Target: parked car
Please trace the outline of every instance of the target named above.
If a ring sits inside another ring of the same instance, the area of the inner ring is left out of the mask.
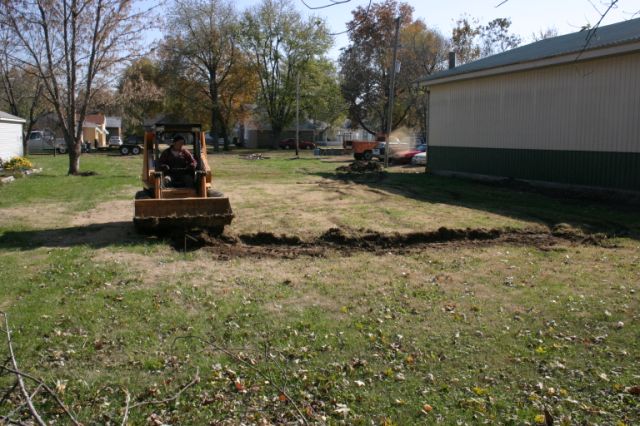
[[[27,142],[28,150],[30,154],[41,153],[53,153],[54,149],[59,153],[63,154],[67,152],[66,142],[61,138],[56,139],[52,132],[45,130],[36,130],[30,132]]]
[[[111,136],[108,141],[108,146],[111,148],[118,148],[123,145],[123,142],[120,136]]]
[[[411,162],[412,165],[426,165],[426,159],[427,161],[426,152],[420,152],[412,157]]]
[[[295,149],[296,145],[296,139],[294,138],[289,138],[280,141],[279,146],[282,149]],[[316,146],[313,142],[300,140],[299,143],[299,149],[314,149],[317,147]]]
[[[389,147],[389,157],[392,161],[394,155],[395,155],[399,152],[408,150],[409,144],[405,141],[401,141],[398,137],[392,136],[390,142],[388,143]],[[377,147],[373,151],[373,157],[383,161],[385,157],[385,153],[387,145],[387,142],[384,141],[379,143]]]
[[[421,144],[413,148],[407,148],[407,145],[400,144],[395,147],[392,142],[389,158],[390,163],[395,164],[407,164],[411,163],[413,157],[420,153],[425,152],[426,148],[426,144]],[[384,149],[381,149],[380,159],[384,159]]]

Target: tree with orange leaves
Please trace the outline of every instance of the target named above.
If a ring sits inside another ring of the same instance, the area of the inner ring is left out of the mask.
[[[390,89],[390,77],[395,24],[395,19],[399,16],[401,20],[400,38],[401,46],[398,52],[398,59],[395,92],[393,129],[404,124],[423,127],[420,110],[424,108],[425,102],[420,88],[415,85],[415,81],[440,69],[448,51],[448,42],[441,34],[428,28],[423,20],[413,20],[413,9],[408,3],[399,3],[395,0],[385,0],[384,2],[372,4],[369,8],[359,7],[352,12],[353,18],[348,24],[350,43],[339,58],[342,93],[349,106],[349,118],[371,134],[386,132],[387,126]]]

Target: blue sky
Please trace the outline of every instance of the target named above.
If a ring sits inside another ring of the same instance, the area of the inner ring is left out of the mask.
[[[500,0],[410,0],[405,1],[414,7],[414,17],[420,17],[432,28],[440,30],[445,36],[449,37],[458,17],[464,14],[480,19],[480,23],[485,23],[496,17],[511,17],[513,31],[521,36],[525,42],[530,42],[532,33],[552,27],[557,29],[560,35],[577,31],[585,24],[595,25],[608,4],[610,0],[511,0],[499,7]],[[306,15],[317,15],[326,19],[332,32],[340,32],[345,30],[345,23],[351,19],[351,11],[358,6],[366,7],[370,0],[353,0],[315,11],[307,9],[301,0],[292,0],[297,8]],[[611,10],[603,22],[604,25],[640,16],[640,0],[619,0],[616,8]],[[348,35],[335,36],[335,44],[329,55],[336,60],[341,48],[348,44]],[[257,0],[235,0],[234,4],[240,10],[257,3]],[[329,4],[331,0],[305,0],[309,6],[318,6]],[[169,5],[173,0],[168,0]]]
[[[577,31],[587,23],[596,24],[600,17],[599,11],[604,11],[609,2],[604,0],[531,0],[510,0],[498,8],[499,0],[410,0],[406,2],[414,7],[414,17],[421,17],[430,27],[439,29],[445,36],[449,36],[457,18],[466,13],[479,19],[481,23],[485,23],[496,17],[509,17],[512,21],[512,29],[526,41],[530,41],[532,33],[551,27],[556,28],[560,35]],[[309,11],[300,0],[294,0],[300,9],[308,14],[314,13],[326,18],[333,32],[344,31],[346,22],[351,18],[351,10],[358,6],[367,7],[369,0],[351,0],[350,2],[315,11]],[[610,12],[602,24],[613,23],[632,18],[634,14],[640,10],[640,0],[619,0],[618,7]],[[331,57],[338,57],[339,49],[348,43],[347,35],[336,37],[336,42]],[[329,0],[305,0],[311,7],[327,4]],[[250,1],[240,1],[239,4],[252,4]]]

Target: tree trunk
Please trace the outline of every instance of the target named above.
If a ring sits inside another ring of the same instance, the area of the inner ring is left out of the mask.
[[[279,142],[280,136],[282,132],[282,127],[278,126],[273,126],[272,124],[272,137],[271,135],[272,141],[271,139],[273,149],[278,149],[279,147]]]
[[[217,152],[219,151],[218,140],[218,135],[217,116],[215,108],[214,107],[211,111],[211,126],[210,133],[212,140],[214,151]]]
[[[67,146],[69,158],[69,164],[68,175],[78,175],[80,170],[80,165],[81,145],[80,140],[76,141],[67,137],[65,138]]]
[[[27,132],[23,132],[22,144],[23,148],[23,155],[25,156],[29,155],[28,144],[28,140],[31,130],[31,125],[29,125],[26,131]]]
[[[220,122],[221,124],[221,135],[224,141],[223,151],[228,151],[229,149],[229,138],[227,128],[228,127],[224,124],[222,118]]]

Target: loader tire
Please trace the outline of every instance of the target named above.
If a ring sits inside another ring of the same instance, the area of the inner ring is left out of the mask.
[[[224,197],[224,195],[222,192],[212,189],[207,189],[207,198],[211,198]]]
[[[366,161],[371,161],[373,157],[373,155],[372,151],[366,150],[368,151],[365,151],[362,158]]]
[[[217,237],[223,234],[224,230],[224,226],[218,226],[214,227],[211,227],[207,229],[207,231],[210,236],[214,236]]]
[[[135,195],[135,199],[137,200],[142,199],[150,199],[153,197],[145,190],[140,190],[142,191],[138,191]]]

